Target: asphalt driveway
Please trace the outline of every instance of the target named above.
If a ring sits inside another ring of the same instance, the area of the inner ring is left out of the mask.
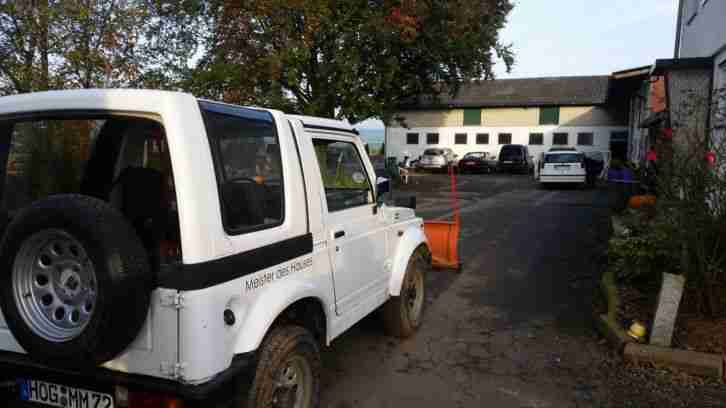
[[[528,176],[497,175],[467,175],[459,178],[462,225],[460,253],[465,269],[459,274],[443,271],[429,272],[426,316],[422,328],[413,338],[401,341],[384,337],[377,316],[370,316],[334,342],[324,356],[323,407],[480,407],[721,406],[723,394],[719,385],[694,386],[692,381],[675,381],[673,375],[646,368],[625,367],[597,335],[592,324],[591,311],[596,284],[604,266],[604,250],[609,232],[607,193],[602,190],[543,190]],[[447,218],[451,211],[448,179],[443,175],[416,177],[397,194],[416,194],[419,207],[417,212],[426,218]]]

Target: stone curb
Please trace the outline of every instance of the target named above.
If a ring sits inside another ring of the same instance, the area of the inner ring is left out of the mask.
[[[649,362],[655,364],[668,366],[677,368],[690,374],[720,379],[723,379],[724,369],[724,356],[715,354],[660,347],[651,345],[640,344],[631,342],[625,345],[623,352],[623,356],[625,360],[637,363],[642,362]]]

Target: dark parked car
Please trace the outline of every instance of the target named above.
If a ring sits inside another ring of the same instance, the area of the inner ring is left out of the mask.
[[[485,152],[470,152],[465,154],[463,158],[459,162],[458,168],[461,173],[490,173],[494,170],[491,165],[489,153]]]
[[[502,146],[499,155],[497,166],[499,171],[523,173],[524,174],[531,172],[533,169],[533,160],[529,153],[527,146],[511,144]]]

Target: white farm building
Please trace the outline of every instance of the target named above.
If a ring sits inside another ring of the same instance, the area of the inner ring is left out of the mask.
[[[426,98],[401,106],[394,123],[385,129],[386,156],[402,160],[405,155],[415,159],[428,147],[450,147],[460,158],[467,152],[484,151],[496,156],[503,144],[528,144],[531,155],[537,155],[553,146],[570,146],[582,151],[611,151],[613,158],[625,158],[627,154],[628,130],[627,104],[616,103],[611,96],[611,76],[581,76],[477,81],[462,86],[455,98],[442,94],[437,101]]]

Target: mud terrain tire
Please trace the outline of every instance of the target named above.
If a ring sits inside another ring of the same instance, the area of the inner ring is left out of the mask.
[[[410,258],[403,280],[400,295],[389,299],[383,307],[383,317],[385,329],[390,335],[401,338],[406,338],[412,336],[421,324],[425,301],[424,297],[425,293],[424,289],[425,283],[424,271],[426,270],[426,260],[422,251],[418,250]]]
[[[239,395],[241,402],[235,405],[239,407],[290,407],[317,408],[319,404],[321,375],[321,369],[322,365],[318,343],[310,332],[303,327],[292,325],[274,327],[266,337],[261,347],[254,379],[247,395]]]

